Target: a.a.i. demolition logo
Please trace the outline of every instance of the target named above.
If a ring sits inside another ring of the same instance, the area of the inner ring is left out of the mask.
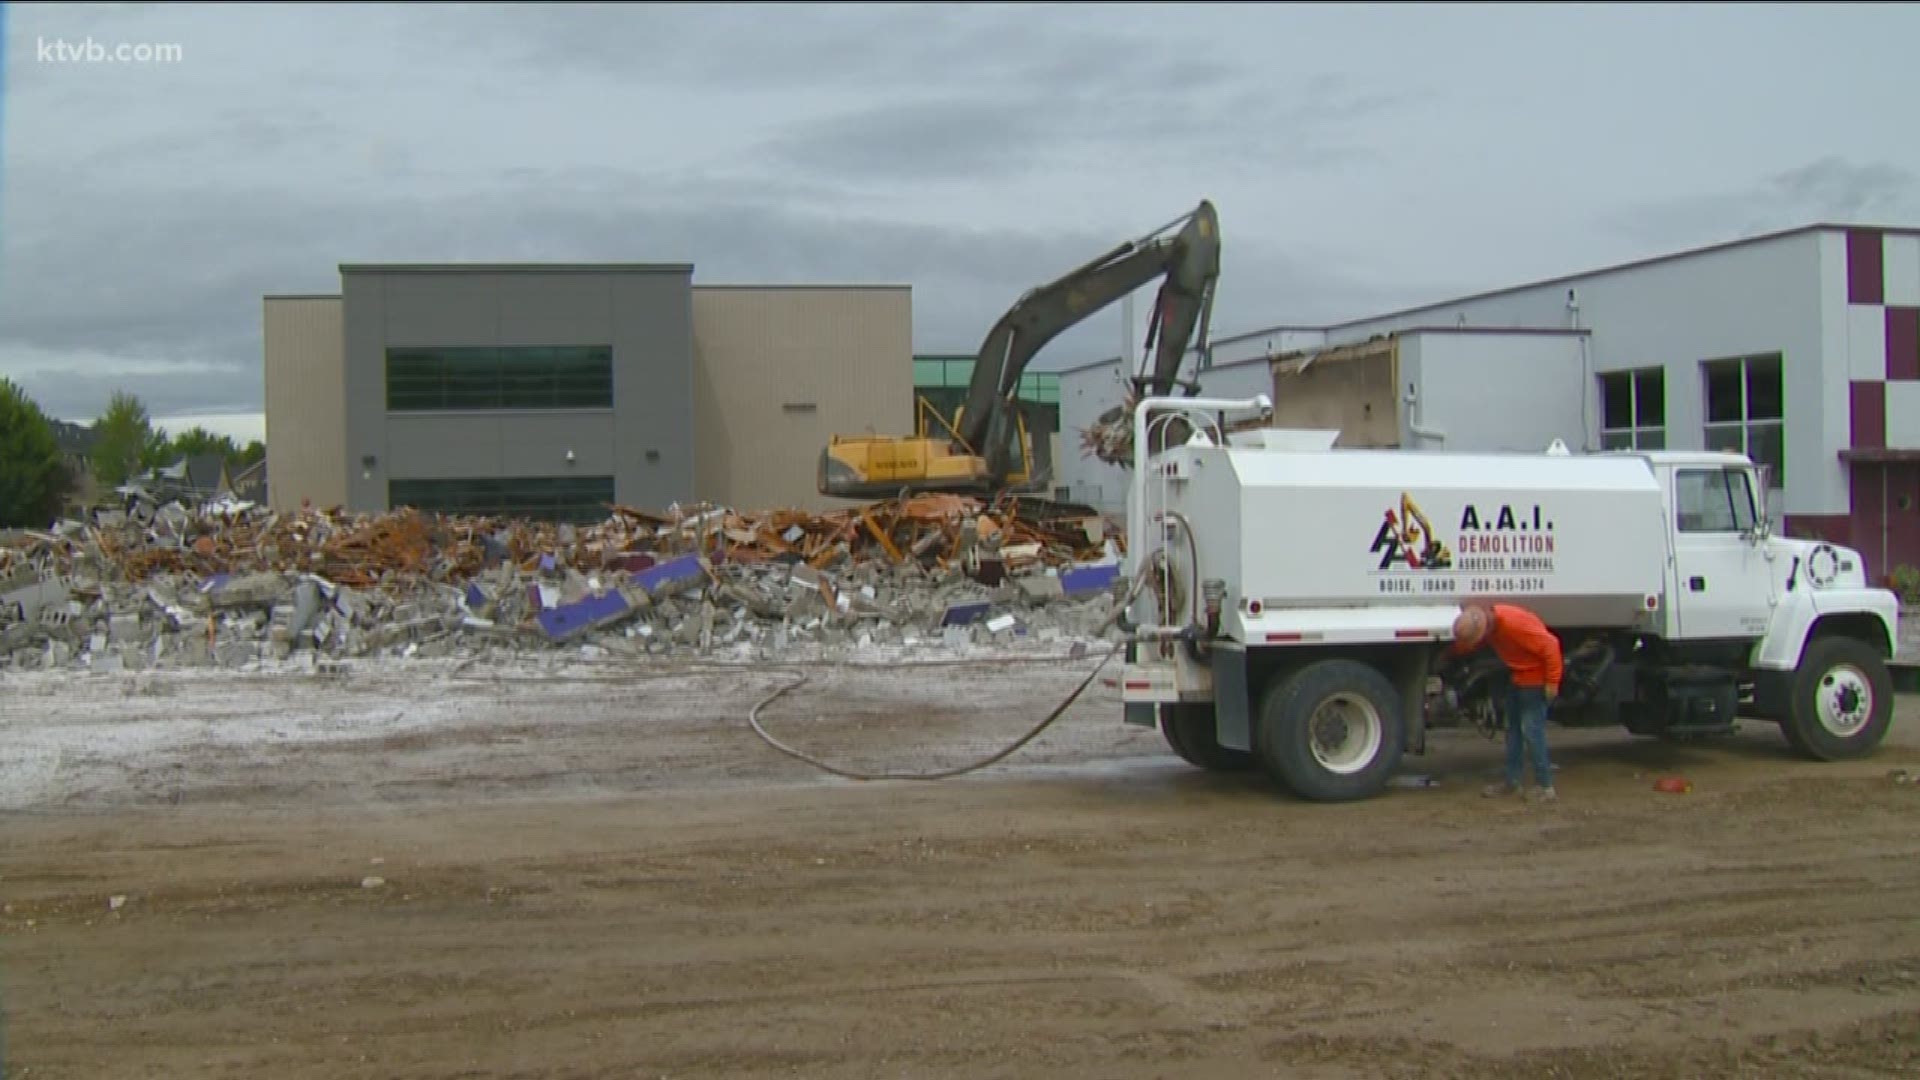
[[[1402,493],[1399,510],[1390,507],[1386,510],[1370,551],[1380,556],[1379,570],[1390,570],[1397,564],[1409,569],[1446,569],[1452,565],[1452,553],[1445,542],[1437,536],[1426,516],[1408,493]]]
[[[1456,535],[1457,550],[1437,533],[1425,513],[1407,492],[1402,494],[1399,506],[1386,509],[1369,551],[1378,558],[1377,570],[1532,572],[1552,572],[1555,552],[1554,524],[1536,504],[1526,513],[1519,513],[1509,504],[1487,513],[1469,503],[1463,506]]]

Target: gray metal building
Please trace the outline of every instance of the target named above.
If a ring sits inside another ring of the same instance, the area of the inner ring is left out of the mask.
[[[1541,449],[1557,437],[1575,451],[1640,448],[1728,450],[1746,453],[1770,469],[1769,511],[1783,532],[1856,546],[1875,576],[1920,563],[1920,228],[1816,224],[1327,325],[1280,324],[1213,341],[1213,366],[1198,378],[1210,394],[1271,390],[1279,423],[1339,428],[1346,444],[1477,450]],[[1062,432],[1070,439],[1121,396],[1118,359],[1062,373]],[[1070,497],[1108,506],[1125,497],[1125,475],[1089,459],[1070,457],[1062,471]]]
[[[264,311],[268,454],[274,506],[341,505],[359,511],[410,505],[421,509],[597,521],[610,503],[654,509],[704,500],[746,508],[833,506],[813,491],[814,461],[834,431],[911,430],[911,294],[904,286],[696,287],[689,264],[344,265],[340,296],[269,296]]]

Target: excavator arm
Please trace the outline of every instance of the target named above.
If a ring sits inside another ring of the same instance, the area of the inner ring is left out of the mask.
[[[1165,276],[1151,318],[1146,347],[1154,353],[1150,369],[1133,378],[1137,394],[1170,394],[1190,344],[1206,340],[1221,256],[1217,215],[1211,203],[1203,200],[1197,208],[1147,236],[1120,245],[1096,259],[1022,296],[988,332],[977,355],[967,397],[949,440],[837,436],[821,457],[819,488],[824,495],[864,498],[923,491],[995,491],[1006,486],[1019,436],[1016,397],[1020,379],[1036,353],[1062,333],[1158,277]]]
[[[1155,350],[1152,370],[1134,381],[1157,395],[1171,392],[1197,324],[1204,335],[1218,272],[1220,251],[1217,215],[1210,202],[1202,202],[1196,210],[1144,239],[1128,242],[1053,282],[1025,294],[992,328],[978,353],[965,409],[956,430],[961,442],[984,458],[990,475],[1005,476],[1012,444],[1016,390],[1032,357],[1062,333],[1159,276],[1165,276],[1149,325],[1148,347]],[[1164,235],[1178,225],[1178,233]]]

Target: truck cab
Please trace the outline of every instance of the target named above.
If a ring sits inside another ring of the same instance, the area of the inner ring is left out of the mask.
[[[1689,663],[1728,673],[1738,690],[1739,708],[1782,724],[1790,744],[1817,757],[1843,757],[1863,739],[1879,740],[1873,721],[1877,705],[1892,692],[1884,664],[1895,656],[1899,603],[1890,590],[1871,588],[1860,552],[1842,545],[1775,536],[1768,509],[1768,471],[1741,454],[1697,451],[1609,452],[1643,458],[1654,472],[1663,494],[1669,548],[1664,609],[1656,624],[1660,651],[1672,664]],[[1811,715],[1795,721],[1796,696]]]

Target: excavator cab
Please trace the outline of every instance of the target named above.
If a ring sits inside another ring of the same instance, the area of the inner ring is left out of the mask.
[[[1139,240],[1129,241],[1065,275],[1022,296],[989,331],[977,355],[966,401],[949,422],[922,400],[914,436],[834,435],[820,453],[817,490],[832,498],[877,499],[931,492],[990,495],[1031,485],[1033,456],[1030,436],[1014,396],[1028,362],[1050,340],[1153,279],[1164,276],[1149,327],[1147,347],[1153,354],[1152,368],[1133,379],[1140,395],[1164,395],[1185,384],[1177,377],[1191,341],[1205,346],[1221,256],[1217,217],[1211,202],[1204,201],[1194,210]],[[933,427],[925,421],[929,410],[939,422]]]
[[[987,471],[983,457],[969,452],[957,430],[966,406],[959,406],[951,422],[924,395],[916,398],[916,435],[909,438],[869,435],[835,435],[820,456],[818,489],[827,496],[856,499],[881,499],[930,491],[990,495],[1002,490],[1024,491],[1031,482],[1032,442],[1024,417],[1016,411],[1017,449],[1009,467],[996,477]]]
[[[1008,490],[1024,491],[1032,479],[1032,445],[1030,431],[1025,422],[1025,415],[1016,409],[1014,413],[1017,429],[1017,442],[1004,475],[1004,485]],[[951,422],[923,395],[917,398],[917,430],[919,439],[944,438],[960,440],[959,427],[966,409],[964,404],[957,407]]]

